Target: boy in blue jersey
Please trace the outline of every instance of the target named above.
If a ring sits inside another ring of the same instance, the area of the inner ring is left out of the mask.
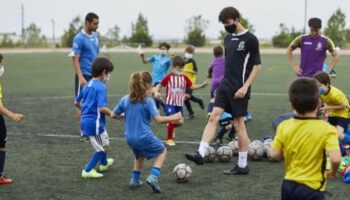
[[[158,137],[155,136],[151,128],[151,121],[152,117],[157,123],[168,123],[180,120],[182,116],[181,112],[168,116],[160,116],[159,112],[151,95],[152,85],[152,78],[149,72],[136,72],[131,75],[129,83],[130,94],[123,97],[113,110],[111,117],[115,118],[124,117],[125,130],[124,134],[127,143],[132,150],[135,156],[134,165],[130,182],[128,187],[134,189],[139,187],[143,184],[140,180],[141,172],[143,165],[144,159],[151,159],[155,158],[155,162],[147,179],[146,178],[146,183],[151,186],[152,190],[158,194],[160,191],[160,187],[158,183],[158,179],[160,175],[160,170],[166,158],[166,149]]]
[[[14,181],[13,180],[3,175],[4,166],[5,164],[6,150],[5,145],[6,147],[7,137],[7,132],[5,122],[3,116],[5,116],[14,121],[17,122],[23,119],[24,115],[17,113],[13,113],[3,106],[2,101],[2,86],[0,81],[0,185],[10,184]],[[3,57],[0,53],[0,78],[4,73],[4,67],[2,63]]]
[[[109,142],[108,135],[105,128],[105,115],[110,116],[111,110],[107,106],[107,90],[105,84],[110,79],[110,74],[113,70],[113,64],[106,58],[100,57],[95,60],[92,65],[92,79],[89,81],[76,98],[76,107],[81,110],[81,116],[80,123],[81,131],[84,136],[89,137],[91,143],[95,151],[90,160],[82,172],[82,178],[98,178],[103,177],[103,174],[97,172],[94,168],[97,163],[100,162],[99,171],[102,172],[107,170],[114,162],[114,160],[110,158],[107,159],[107,154]]]
[[[68,57],[72,57],[73,63],[73,67],[75,74],[75,96],[78,96],[83,86],[92,78],[91,73],[92,69],[91,68],[93,62],[98,55],[99,51],[99,45],[98,36],[96,32],[99,22],[99,17],[94,13],[88,13],[85,18],[85,23],[84,27],[74,38],[72,44],[72,50]],[[77,110],[77,118],[80,119],[80,110]],[[82,137],[87,141],[89,139]]]
[[[152,70],[152,83],[153,87],[157,86],[166,75],[170,67],[171,63],[171,59],[168,55],[168,52],[171,47],[168,43],[164,42],[159,45],[160,53],[159,55],[152,55],[150,58],[149,56],[146,60],[144,53],[141,53],[140,56],[143,63],[146,64],[150,63],[153,65]],[[161,105],[163,109],[164,111],[165,109],[165,105],[162,100],[158,99],[156,99],[156,105],[158,109]]]

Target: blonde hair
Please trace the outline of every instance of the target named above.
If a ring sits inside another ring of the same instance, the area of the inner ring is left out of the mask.
[[[129,85],[130,95],[129,95],[131,103],[136,103],[139,101],[144,102],[146,97],[148,96],[148,92],[150,88],[152,85],[152,78],[149,72],[143,71],[139,71],[141,72],[136,72],[131,75],[129,81]]]

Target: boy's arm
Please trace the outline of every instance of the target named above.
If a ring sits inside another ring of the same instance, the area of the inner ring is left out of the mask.
[[[206,87],[207,83],[207,81],[205,81],[201,84],[197,85],[191,85],[191,87],[189,87],[193,90],[196,90],[201,89],[205,87]]]
[[[252,84],[261,70],[262,68],[260,64],[258,65],[254,65],[251,73],[246,81],[242,87],[235,93],[234,98],[237,99],[244,98],[248,90],[248,89]]]
[[[340,110],[346,108],[347,105],[346,102],[341,103],[343,104],[335,105],[330,105],[324,104],[324,106],[320,108],[321,111],[334,110]]]
[[[143,64],[148,64],[149,63],[147,59],[145,59],[145,55],[143,52],[141,55],[140,53],[140,57]]]
[[[332,165],[330,172],[328,173],[328,177],[331,178],[335,178],[336,176],[337,171],[339,167],[341,160],[341,155],[340,150],[337,150],[333,151],[328,151],[328,155],[330,159],[331,163],[331,167]]]
[[[336,50],[334,43],[331,39],[328,38],[328,42],[326,43],[328,43],[327,48],[329,52],[330,52],[332,56],[332,60],[329,66],[328,72],[332,70],[332,68],[333,70],[340,57],[338,50]]]
[[[271,148],[270,153],[271,158],[274,160],[281,160],[283,157],[283,152],[279,149]]]
[[[80,102],[75,101],[74,104],[79,110],[81,110],[81,106]]]
[[[156,115],[154,118],[157,123],[167,123],[180,120],[182,119],[182,116],[181,112],[179,112],[173,115],[167,116]]]
[[[6,108],[2,105],[0,105],[0,114],[5,116],[14,121],[17,122],[23,119],[24,117],[24,115],[23,114],[15,113],[12,112]]]
[[[100,107],[99,110],[99,112],[103,113],[109,116],[111,116],[112,111],[107,107]]]

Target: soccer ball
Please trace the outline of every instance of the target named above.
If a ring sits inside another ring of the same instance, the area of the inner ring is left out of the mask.
[[[260,160],[264,154],[263,147],[261,144],[257,143],[252,143],[249,145],[248,154],[253,160]]]
[[[223,162],[227,162],[231,159],[232,155],[232,149],[230,147],[226,146],[221,146],[221,147],[217,149],[217,156],[219,161]]]
[[[213,162],[216,158],[216,150],[212,147],[210,146],[209,145],[205,154],[204,161],[207,162]]]
[[[232,154],[233,156],[237,156],[239,151],[239,145],[237,140],[232,140],[234,141],[229,142],[227,146],[231,148],[232,150]]]
[[[267,156],[267,152],[269,151],[270,148],[271,150],[272,144],[273,141],[270,139],[266,140],[263,142],[263,150],[265,155]]]
[[[182,183],[183,183],[187,182],[190,178],[192,171],[191,167],[188,165],[184,163],[179,163],[181,164],[176,165],[174,169],[173,170],[173,174],[175,174],[177,182]]]
[[[259,140],[255,140],[251,142],[250,145],[252,146],[256,145],[263,146],[263,142],[262,142]]]

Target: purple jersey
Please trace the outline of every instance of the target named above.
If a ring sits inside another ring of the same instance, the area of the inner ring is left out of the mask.
[[[313,77],[316,72],[322,71],[323,66],[326,58],[326,52],[328,49],[331,53],[335,50],[334,43],[330,39],[322,35],[315,36],[309,35],[301,35],[294,39],[290,45],[293,50],[299,47],[301,50],[300,67],[303,71],[300,76],[305,77]]]
[[[216,57],[212,62],[209,70],[211,73],[212,80],[211,81],[211,91],[215,91],[219,86],[222,80],[224,75],[225,65],[225,61],[224,57]]]

